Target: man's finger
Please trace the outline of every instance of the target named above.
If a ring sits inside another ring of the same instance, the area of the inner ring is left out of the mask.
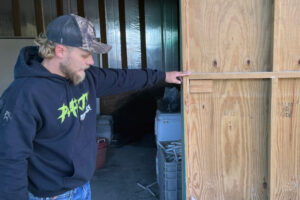
[[[189,71],[185,72],[180,72],[179,76],[188,76],[192,73]]]

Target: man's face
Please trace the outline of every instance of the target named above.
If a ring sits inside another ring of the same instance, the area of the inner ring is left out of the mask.
[[[60,68],[61,72],[65,75],[66,78],[70,79],[73,83],[75,85],[77,85],[82,82],[85,78],[85,70],[89,68],[90,66],[94,64],[92,54],[79,48],[78,48],[72,47],[74,48],[67,48],[66,52],[66,56],[60,64]]]

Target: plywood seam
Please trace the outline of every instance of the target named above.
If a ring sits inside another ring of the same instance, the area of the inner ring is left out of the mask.
[[[281,16],[281,7],[279,1],[275,0],[277,1],[274,1],[274,14],[273,12],[274,19],[274,23],[273,48],[273,72],[275,72],[279,71],[279,66],[278,68],[279,62],[279,49],[280,43],[279,45],[280,39],[280,29],[279,16]]]
[[[188,18],[188,13],[187,15],[188,11],[187,13],[188,5],[188,1],[185,1],[185,8],[184,6],[185,12],[185,24],[186,28],[185,26],[186,30],[186,41],[187,49],[186,47],[187,54],[185,55],[190,55],[189,52],[189,48],[190,50],[189,45],[190,47],[188,38],[189,37],[189,33]],[[188,70],[191,70],[189,69],[190,63],[190,59],[188,56],[187,60]]]
[[[272,164],[274,162],[276,162],[276,160],[272,160],[273,156],[271,154],[276,150],[274,150],[276,143],[277,125],[277,99],[278,83],[278,79],[272,79],[271,97],[270,114],[271,114],[270,119],[270,127],[269,150],[268,154],[269,161],[268,159],[269,165],[268,163],[269,175],[269,183],[270,187],[269,192],[269,197],[271,197],[273,185],[275,183],[272,179],[273,176],[272,175],[274,169],[270,166],[277,166]]]

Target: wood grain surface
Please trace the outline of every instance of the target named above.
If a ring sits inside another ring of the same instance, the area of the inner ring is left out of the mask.
[[[270,80],[248,80],[238,81],[240,80],[226,81],[219,80],[213,82],[213,92],[209,93],[185,94],[185,101],[190,103],[184,108],[185,124],[185,156],[187,199],[193,197],[196,199],[211,200],[267,199],[268,177],[268,133],[269,109],[270,97],[269,99],[270,84]]]
[[[299,98],[300,92],[299,77],[294,79],[281,79],[272,82],[272,114],[271,125],[270,158],[270,200],[296,200],[300,199],[300,163],[299,159],[300,153],[300,126],[299,119],[300,115]],[[298,73],[300,69],[300,15],[299,11],[300,7],[300,1],[296,0],[276,0],[274,10],[274,27],[273,72],[288,71]]]
[[[193,72],[239,72],[272,71],[272,57],[273,11],[272,1],[268,0],[264,1],[256,0],[182,0],[182,30],[183,36],[182,40],[183,46],[183,57],[189,61],[188,66],[184,61],[184,70],[190,70]]]
[[[300,80],[280,80],[278,84],[278,89],[276,102],[277,106],[276,113],[276,124],[272,124],[277,128],[272,132],[271,147],[271,161],[270,168],[271,172],[270,174],[271,178],[270,199],[279,200],[300,199],[300,158],[300,125],[299,121],[300,115],[300,108],[299,104],[300,98]]]
[[[185,181],[185,199],[208,200],[246,200],[250,199],[277,200],[300,200],[300,109],[299,105],[300,97],[300,1],[296,0],[200,0],[181,0],[183,70],[190,70],[192,75],[184,79],[183,96],[184,103]]]
[[[299,13],[300,5],[300,0],[275,0],[274,27],[274,71],[299,71],[300,69],[300,11]]]

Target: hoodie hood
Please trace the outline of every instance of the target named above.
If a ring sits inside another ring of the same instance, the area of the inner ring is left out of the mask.
[[[15,79],[27,77],[48,77],[48,78],[52,77],[64,79],[58,75],[50,73],[41,63],[44,59],[40,57],[38,53],[38,47],[36,46],[29,46],[21,49],[20,53],[18,57],[16,65],[15,64],[14,77]]]

